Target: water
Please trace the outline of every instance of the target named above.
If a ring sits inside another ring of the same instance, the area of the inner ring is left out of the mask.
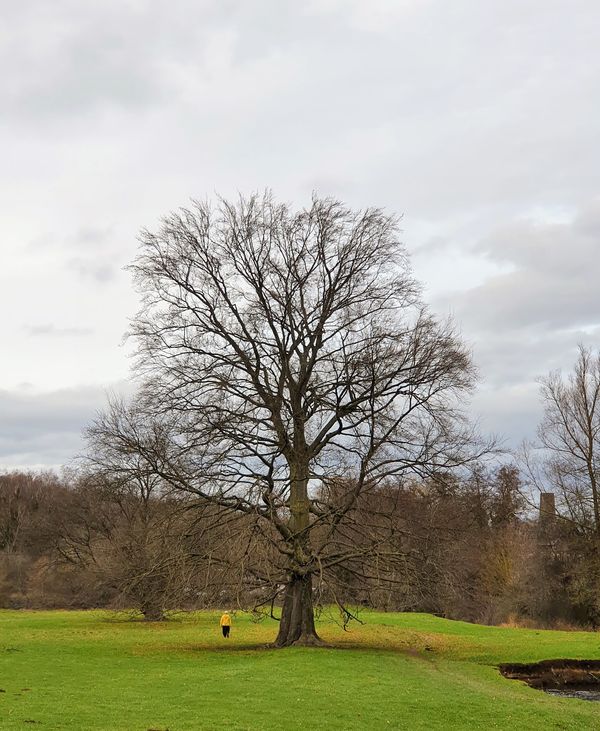
[[[568,688],[561,689],[545,689],[545,692],[551,695],[562,697],[576,698],[577,699],[591,701],[600,701],[600,689],[588,690]]]
[[[499,669],[503,676],[509,679],[526,682],[531,687],[555,696],[590,701],[600,701],[600,660],[563,659],[545,660],[536,663],[522,664],[508,664],[500,665]]]

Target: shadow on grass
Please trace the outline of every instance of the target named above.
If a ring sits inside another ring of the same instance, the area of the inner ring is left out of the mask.
[[[232,654],[255,653],[284,653],[291,650],[295,651],[299,650],[317,653],[321,652],[328,653],[333,651],[338,652],[350,651],[357,652],[375,652],[379,654],[400,655],[405,657],[423,661],[432,661],[436,654],[432,648],[428,647],[421,649],[410,647],[394,647],[373,643],[327,643],[321,646],[309,646],[295,645],[284,647],[277,647],[274,643],[256,642],[255,643],[233,644],[218,644],[204,643],[179,645],[177,649],[181,651],[193,653],[227,653]]]
[[[223,644],[190,644],[183,646],[178,646],[180,650],[193,653],[230,653],[261,652],[278,651],[282,649],[276,647],[272,644],[262,642],[262,643],[237,644],[231,644],[227,645]]]
[[[165,613],[165,618],[161,620],[146,620],[141,613],[131,610],[92,610],[98,612],[98,620],[104,622],[112,624],[133,624],[137,626],[164,626],[173,624],[178,625],[188,622],[194,615],[182,612]]]

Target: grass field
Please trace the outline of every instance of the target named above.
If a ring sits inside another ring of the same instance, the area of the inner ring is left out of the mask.
[[[600,634],[482,627],[421,614],[364,613],[366,624],[345,632],[330,619],[322,618],[317,630],[335,649],[264,649],[261,645],[272,640],[277,630],[273,621],[255,624],[245,615],[235,617],[231,640],[221,639],[216,613],[199,613],[156,625],[122,620],[103,612],[0,612],[0,729],[158,731],[309,729],[506,729],[512,731],[535,729],[600,730],[600,703],[556,698],[500,677],[496,664],[564,657],[600,659]]]

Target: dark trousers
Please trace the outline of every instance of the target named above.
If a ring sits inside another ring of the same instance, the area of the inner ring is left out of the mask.
[[[222,626],[223,637],[228,638],[229,636],[230,630],[230,626]]]

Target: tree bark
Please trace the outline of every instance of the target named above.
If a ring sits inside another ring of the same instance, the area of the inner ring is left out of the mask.
[[[292,645],[319,646],[324,644],[317,634],[315,629],[312,590],[312,575],[309,573],[305,575],[292,574],[286,588],[278,636],[275,643],[276,647],[284,647]]]
[[[307,531],[310,521],[308,491],[308,475],[309,471],[308,462],[305,461],[298,464],[294,463],[290,464],[290,528],[296,534],[300,534]]]

